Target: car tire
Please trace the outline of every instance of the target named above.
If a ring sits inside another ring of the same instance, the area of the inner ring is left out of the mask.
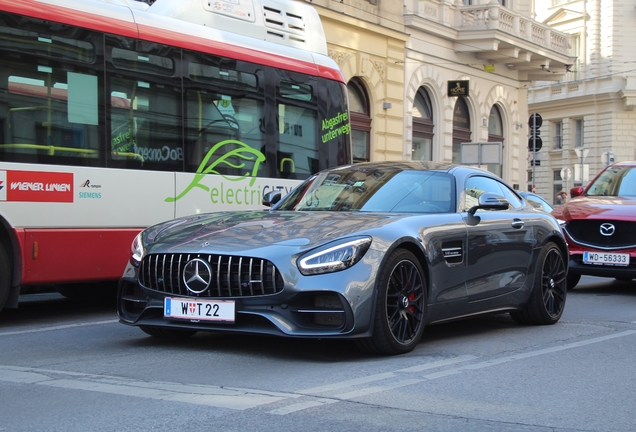
[[[561,317],[564,310],[567,292],[566,267],[562,251],[555,243],[549,242],[542,249],[537,260],[534,279],[534,285],[527,304],[523,310],[511,312],[511,316],[516,322],[521,324],[544,325],[555,324]]]
[[[159,338],[168,339],[185,339],[190,337],[197,333],[197,330],[179,329],[175,329],[162,327],[148,326],[140,326],[140,329],[145,333],[151,336]]]
[[[390,256],[378,275],[376,290],[376,303],[373,332],[371,337],[363,339],[357,341],[359,347],[365,351],[380,354],[389,355],[402,354],[412,351],[421,339],[425,325],[427,288],[422,267],[413,253],[403,249],[399,249]]]
[[[0,312],[4,307],[8,298],[11,287],[11,273],[10,262],[6,251],[3,245],[0,243]]]
[[[570,290],[574,289],[580,280],[581,276],[582,275],[576,274],[568,274],[566,279],[567,285],[567,289]]]

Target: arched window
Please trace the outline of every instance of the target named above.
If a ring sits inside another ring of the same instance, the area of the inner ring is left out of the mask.
[[[419,88],[415,98],[412,112],[413,118],[413,123],[412,128],[413,132],[412,145],[412,160],[419,160],[432,161],[432,140],[434,135],[433,131],[434,127],[431,102],[428,93],[424,88]]]
[[[351,135],[353,162],[359,162],[370,161],[370,141],[371,121],[369,103],[366,90],[359,79],[353,78],[348,84],[349,103],[350,113]]]
[[[470,128],[471,124],[470,115],[467,105],[463,97],[458,97],[453,111],[453,137],[452,160],[453,163],[461,163],[461,143],[466,143],[471,141],[471,132]]]
[[[504,143],[503,129],[503,125],[501,113],[499,109],[496,105],[493,105],[490,112],[488,126],[489,135],[488,136],[488,142],[499,142]],[[487,170],[501,177],[502,175],[502,164],[487,164]]]
[[[491,141],[498,141],[503,139],[503,124],[499,108],[495,105],[492,106],[490,113],[488,126],[489,134],[489,142],[491,136],[495,138],[501,138]]]

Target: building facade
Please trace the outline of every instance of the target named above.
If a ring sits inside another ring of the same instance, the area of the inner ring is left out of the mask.
[[[418,99],[429,98],[434,126],[432,139],[425,144],[431,146],[432,159],[475,164],[474,156],[468,160],[471,148],[479,148],[478,165],[499,175],[518,189],[525,189],[528,152],[528,120],[527,89],[537,80],[556,79],[555,75],[565,73],[566,65],[573,61],[569,55],[569,36],[533,20],[531,1],[489,1],[441,2],[433,0],[405,1],[405,25],[411,37],[407,43],[405,75],[405,157],[419,158],[416,150],[422,141],[421,125]],[[468,96],[454,97],[447,83],[454,80],[466,80],[469,84]],[[464,143],[501,143],[498,152],[496,146],[484,145],[465,147]]]
[[[313,0],[309,2],[317,9],[325,30],[329,54],[337,63],[348,81],[351,117],[353,154],[353,159],[357,162],[364,161],[401,160],[403,155],[403,109],[405,44],[409,37],[404,31],[401,2],[384,0]]]
[[[577,185],[586,185],[604,166],[613,161],[636,160],[636,50],[636,9],[633,2],[622,0],[605,1],[597,0],[566,1],[562,0],[536,0],[536,19],[571,36],[572,54],[576,59],[560,82],[539,82],[529,88],[528,95],[529,111],[540,113],[543,119],[542,132],[543,146],[540,152],[541,165],[537,169],[537,192],[547,197]]]
[[[468,162],[496,173],[518,188],[525,188],[528,151],[527,147],[528,89],[536,80],[560,79],[571,62],[569,36],[533,20],[532,0],[466,0],[462,1],[412,0],[305,0],[316,7],[325,28],[329,53],[338,63],[349,83],[354,152],[354,160],[408,160],[412,159],[462,162],[462,143],[477,144],[477,159]],[[474,156],[473,151],[466,151],[463,157]],[[450,87],[460,85],[461,94]]]

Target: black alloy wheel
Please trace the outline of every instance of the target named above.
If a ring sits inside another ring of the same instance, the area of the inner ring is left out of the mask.
[[[543,247],[536,264],[534,287],[527,304],[524,310],[511,313],[512,318],[519,323],[528,324],[547,325],[556,323],[562,315],[565,305],[567,289],[566,267],[562,252],[556,244],[550,242]]]
[[[407,344],[413,341],[417,335],[422,324],[423,314],[423,307],[422,302],[423,296],[423,284],[421,275],[413,262],[405,260],[399,263],[394,269],[390,278],[387,293],[387,301],[386,308],[387,318],[393,338],[400,344]]]
[[[359,341],[358,346],[367,351],[389,355],[406,353],[414,349],[421,338],[425,324],[426,285],[422,268],[415,256],[407,250],[398,250],[392,254],[378,276],[376,311],[372,337]]]
[[[542,279],[541,284],[545,309],[552,319],[559,319],[564,309],[566,296],[567,287],[565,265],[560,252],[557,247],[549,250],[543,265]]]

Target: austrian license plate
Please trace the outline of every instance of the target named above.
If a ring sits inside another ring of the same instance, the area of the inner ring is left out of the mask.
[[[164,298],[164,317],[176,319],[199,320],[230,322],[235,322],[235,302],[230,300],[207,300],[176,298]]]
[[[586,264],[609,265],[616,266],[628,266],[630,262],[630,254],[612,253],[590,252],[586,251],[583,255],[583,262]]]

